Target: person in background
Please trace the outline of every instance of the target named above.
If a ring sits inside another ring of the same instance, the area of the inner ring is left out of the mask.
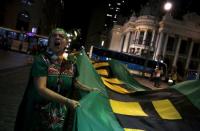
[[[72,59],[76,56],[70,54],[66,54],[64,51],[67,44],[67,40],[66,33],[63,29],[59,28],[55,28],[51,33],[49,37],[49,46],[46,52],[37,56],[35,56],[30,75],[29,83],[24,95],[23,99],[20,105],[16,119],[15,127],[15,131],[61,131],[66,130],[67,124],[66,126],[67,115],[69,107],[76,109],[80,104],[78,101],[70,98],[69,97],[72,92],[74,86],[82,89],[86,91],[93,91],[96,89],[85,87],[75,78],[79,75],[76,69],[76,61]]]
[[[161,72],[159,68],[159,66],[156,66],[155,70],[154,71],[154,85],[155,87],[159,87],[160,86],[160,82]]]
[[[173,82],[172,85],[175,85],[177,82],[177,72],[175,67],[172,71],[171,76]]]

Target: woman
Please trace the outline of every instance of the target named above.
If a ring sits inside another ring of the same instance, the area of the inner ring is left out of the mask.
[[[64,30],[59,28],[55,28],[51,33],[49,39],[49,47],[45,54],[40,55],[35,57],[32,67],[30,79],[28,88],[27,88],[22,102],[19,109],[16,121],[15,130],[18,131],[54,131],[54,130],[58,131],[62,131],[65,127],[65,123],[67,112],[68,107],[72,107],[74,109],[80,105],[78,101],[70,99],[68,97],[72,91],[72,86],[76,76],[75,64],[73,59],[68,59],[70,55],[63,55],[65,48],[67,44],[66,34]],[[80,82],[79,84],[76,83],[75,85],[79,85],[82,89],[90,91],[90,89],[86,87],[80,86]]]

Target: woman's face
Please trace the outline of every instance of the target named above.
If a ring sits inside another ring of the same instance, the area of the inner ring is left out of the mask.
[[[49,46],[51,49],[52,50],[56,53],[60,53],[64,51],[64,49],[67,44],[66,35],[65,37],[65,32],[61,31],[57,31],[53,32],[50,38],[50,41]]]

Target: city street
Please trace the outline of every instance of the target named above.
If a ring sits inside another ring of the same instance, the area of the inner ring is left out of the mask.
[[[13,131],[14,123],[18,108],[19,105],[26,87],[28,81],[28,77],[30,70],[31,65],[28,62],[32,57],[28,55],[15,52],[6,51],[0,50],[0,118],[1,116],[0,123],[0,131]],[[153,85],[153,82],[148,80],[149,79],[144,79],[140,77],[136,78],[136,80],[137,80],[142,84],[149,87],[149,88],[156,89]],[[161,88],[166,88],[168,84],[164,83],[161,83]]]
[[[0,99],[0,117],[1,115],[0,124],[0,131],[13,131],[14,124],[17,111],[19,104],[21,100],[27,83],[30,66],[24,66],[20,67],[14,68],[10,70],[1,71],[0,76]]]
[[[1,116],[0,123],[0,131],[13,131],[14,124],[19,104],[21,100],[27,83],[29,71],[30,69],[30,65],[27,65],[27,61],[30,57],[30,56],[23,54],[12,52],[0,50],[0,118]]]

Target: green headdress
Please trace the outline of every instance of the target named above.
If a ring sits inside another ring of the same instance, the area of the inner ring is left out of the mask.
[[[60,28],[56,28],[52,30],[50,36],[54,33],[57,32],[63,32],[65,36],[66,37],[67,37],[66,32],[64,29]]]

